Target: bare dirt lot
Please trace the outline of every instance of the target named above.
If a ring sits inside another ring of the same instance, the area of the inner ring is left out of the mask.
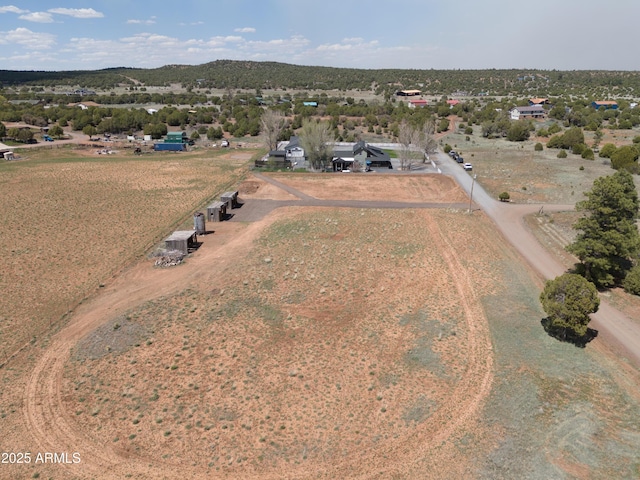
[[[312,197],[327,200],[331,199],[354,200],[382,200],[404,202],[428,202],[463,203],[469,199],[465,193],[461,191],[453,179],[434,175],[387,175],[375,173],[342,175],[328,174],[320,174],[312,176],[301,174],[276,174],[269,175],[273,178],[284,182],[288,185],[304,192]]]
[[[172,269],[154,269],[148,259],[125,271],[73,313],[67,326],[46,342],[21,353],[24,365],[11,364],[2,371],[3,449],[80,452],[82,463],[66,465],[3,465],[0,475],[9,477],[96,478],[464,478],[633,478],[639,474],[637,372],[624,369],[595,342],[584,350],[554,341],[540,328],[539,285],[484,216],[455,210],[301,207],[279,208],[257,222],[222,222],[185,264]],[[405,191],[414,189],[424,202],[435,201],[440,187],[450,195],[450,180],[445,177],[419,181],[408,175],[373,179],[365,199],[407,198]],[[336,196],[348,195],[356,186],[339,176],[307,177],[281,175],[278,179],[313,197],[330,188]],[[266,182],[251,178],[238,188],[247,199],[290,198]]]

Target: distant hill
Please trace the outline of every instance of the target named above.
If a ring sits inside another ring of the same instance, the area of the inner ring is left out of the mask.
[[[274,88],[328,90],[373,90],[377,93],[392,93],[400,89],[414,88],[436,95],[467,94],[550,96],[564,94],[576,89],[590,89],[594,95],[640,96],[640,72],[620,71],[550,71],[521,69],[499,70],[420,70],[398,69],[359,69],[293,65],[274,62],[262,62],[219,60],[201,65],[169,65],[153,69],[113,68],[94,71],[65,71],[57,72],[0,70],[0,84],[5,87],[30,86],[55,86],[66,85],[79,88],[106,89],[124,85],[153,86],[166,86],[177,83],[194,88],[251,89],[268,90]]]

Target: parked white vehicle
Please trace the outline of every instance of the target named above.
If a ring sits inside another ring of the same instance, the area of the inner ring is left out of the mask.
[[[472,164],[468,163],[464,163],[463,168],[467,171],[472,171],[473,169]]]

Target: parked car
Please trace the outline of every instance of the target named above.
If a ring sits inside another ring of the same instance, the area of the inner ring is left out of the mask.
[[[229,147],[229,142],[226,140],[222,140],[221,145],[220,143],[221,147]]]
[[[472,164],[468,163],[464,163],[463,168],[467,171],[472,171],[473,167],[472,168]]]
[[[44,135],[43,138],[45,141],[52,142],[54,141],[53,138],[48,135]]]

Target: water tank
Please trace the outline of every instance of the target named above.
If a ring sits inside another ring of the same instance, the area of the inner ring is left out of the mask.
[[[194,231],[195,229],[197,235],[203,235],[206,233],[205,224],[205,215],[201,212],[198,212],[194,213]]]

